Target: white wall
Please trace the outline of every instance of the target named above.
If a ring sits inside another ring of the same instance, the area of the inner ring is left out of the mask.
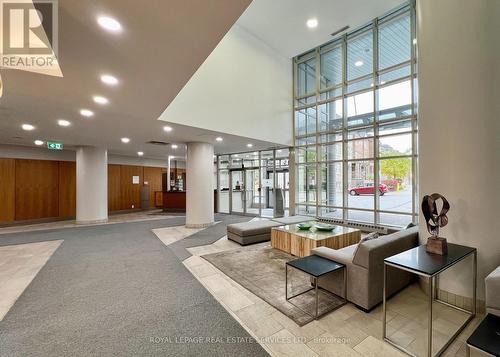
[[[0,144],[0,158],[11,158],[26,159],[43,160],[66,161],[76,161],[76,153],[72,150],[64,150],[58,151],[41,148],[25,146],[3,145]],[[108,164],[134,165],[167,168],[167,159],[163,160],[118,155],[108,154]],[[185,168],[185,161],[178,161],[178,168]]]
[[[500,264],[500,232],[498,223],[500,195],[499,153],[500,113],[499,102],[500,62],[499,37],[500,0],[417,0],[419,63],[419,137],[420,196],[436,192],[443,194],[450,201],[449,223],[440,234],[451,242],[476,247],[478,251],[478,298],[484,298],[484,277]],[[471,273],[468,265],[462,263],[441,279],[441,288],[463,296],[471,296]],[[422,244],[429,235],[421,218],[420,231]]]
[[[292,88],[293,76],[291,59],[283,57],[263,42],[239,26],[235,24],[160,117],[160,119],[170,122],[212,130],[287,145],[292,145]]]

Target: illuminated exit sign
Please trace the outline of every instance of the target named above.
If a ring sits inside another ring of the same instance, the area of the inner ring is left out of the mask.
[[[51,142],[47,142],[47,145],[48,149],[53,150],[62,150],[63,148],[63,144],[61,143]]]

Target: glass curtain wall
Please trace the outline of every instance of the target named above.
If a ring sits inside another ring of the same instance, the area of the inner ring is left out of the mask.
[[[296,190],[297,213],[348,221],[356,221],[379,225],[404,226],[418,218],[416,183],[417,171],[417,87],[415,24],[415,10],[412,2],[385,16],[375,19],[364,27],[343,36],[294,59],[295,110]]]
[[[287,216],[289,208],[289,148],[239,153],[217,156],[216,162],[218,201],[218,212],[266,217]]]

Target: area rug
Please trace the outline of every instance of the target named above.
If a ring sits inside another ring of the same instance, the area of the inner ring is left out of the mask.
[[[286,315],[300,326],[304,325],[314,320],[315,302],[315,295],[313,290],[287,301],[285,297],[285,268],[286,262],[298,258],[273,248],[268,245],[255,247],[243,247],[238,249],[205,255],[201,256],[232,279]],[[288,288],[289,295],[295,295],[312,287],[308,275],[289,267],[288,272],[289,283]],[[343,300],[319,290],[319,313],[342,304]]]

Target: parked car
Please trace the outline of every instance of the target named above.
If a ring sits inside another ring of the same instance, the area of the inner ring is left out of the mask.
[[[374,194],[374,184],[372,183],[367,183],[363,185],[349,189],[349,194],[353,196],[357,195],[366,194]],[[383,184],[380,184],[379,187],[380,196],[383,196],[388,190],[387,185]]]

